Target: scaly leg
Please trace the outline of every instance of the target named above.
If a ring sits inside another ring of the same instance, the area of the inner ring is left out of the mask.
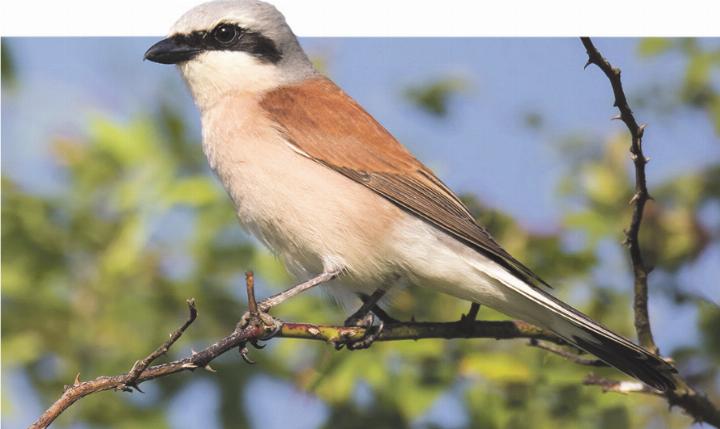
[[[265,299],[258,303],[258,309],[262,312],[266,312],[290,298],[291,298],[305,291],[323,283],[329,282],[339,276],[341,272],[340,270],[336,271],[330,272],[325,272],[307,281],[294,286],[284,291]]]

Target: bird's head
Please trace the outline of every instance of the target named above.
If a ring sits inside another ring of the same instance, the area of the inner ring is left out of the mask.
[[[212,104],[220,97],[232,92],[260,93],[284,84],[300,81],[309,77],[316,72],[281,13],[272,5],[256,0],[217,0],[197,6],[186,13],[171,28],[169,36],[150,47],[145,54],[145,59],[162,64],[176,64],[187,82],[200,109]]]

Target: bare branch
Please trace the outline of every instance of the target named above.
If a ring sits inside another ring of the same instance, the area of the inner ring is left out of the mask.
[[[615,99],[614,105],[620,110],[620,116],[612,119],[620,119],[625,123],[631,134],[631,144],[630,151],[635,170],[635,193],[629,203],[634,206],[630,225],[626,232],[625,244],[628,246],[633,268],[634,280],[634,303],[635,327],[640,343],[653,352],[659,355],[659,351],[653,338],[648,312],[648,275],[650,271],[644,264],[639,244],[639,233],[645,204],[651,197],[647,191],[645,167],[649,160],[643,153],[642,142],[645,125],[638,125],[630,108],[622,86],[620,69],[613,67],[599,52],[589,37],[582,37],[581,40],[587,52],[588,60],[585,67],[593,63],[600,68],[610,81]],[[590,376],[585,381],[585,385],[596,385],[602,387],[603,391],[626,393],[636,392],[653,394],[665,398],[671,406],[679,406],[697,422],[705,422],[720,428],[720,409],[708,400],[706,396],[689,386],[686,381],[679,376],[676,377],[678,387],[673,391],[669,391],[664,394],[635,381],[616,381]]]
[[[649,160],[644,156],[642,142],[645,126],[638,124],[629,105],[622,86],[621,77],[621,70],[612,66],[600,53],[588,37],[580,38],[586,49],[589,59],[585,67],[593,63],[600,68],[610,81],[615,98],[614,105],[620,112],[619,118],[625,123],[631,135],[631,144],[630,151],[635,169],[635,192],[630,202],[634,206],[630,225],[626,232],[625,242],[629,249],[632,263],[634,278],[634,303],[635,325],[639,343],[654,353],[659,354],[652,334],[648,312],[648,288],[647,281],[649,270],[644,264],[639,243],[639,234],[644,208],[647,200],[651,198],[647,190],[645,166]]]
[[[118,389],[125,391],[129,391],[133,388],[141,392],[137,384],[138,378],[149,365],[159,357],[167,352],[172,345],[178,340],[189,326],[193,323],[197,316],[197,311],[194,298],[187,300],[189,312],[189,317],[185,323],[171,334],[169,339],[144,359],[135,363],[129,372],[125,381]]]
[[[193,300],[188,300],[191,315],[187,322],[172,334],[170,339],[147,357],[135,364],[129,373],[115,376],[103,376],[81,383],[77,377],[73,386],[67,386],[61,397],[45,411],[42,415],[30,428],[45,428],[70,406],[83,397],[93,393],[109,390],[122,390],[131,391],[130,386],[138,390],[138,385],[146,381],[188,370],[192,371],[199,367],[214,371],[209,366],[210,362],[229,350],[238,349],[246,353],[245,344],[277,337],[319,340],[331,343],[340,343],[363,338],[365,334],[365,328],[282,322],[275,320],[279,326],[266,321],[267,314],[259,314],[257,318],[244,319],[232,333],[203,350],[183,359],[152,366],[147,366],[168,350],[198,315]],[[426,322],[388,323],[377,341],[415,340],[436,338],[485,338],[504,339],[527,338],[565,344],[564,340],[551,333],[521,321],[478,321],[470,322],[463,320],[457,322],[435,323]],[[255,301],[251,285],[248,289],[250,301]],[[252,274],[248,273],[248,283],[252,284]]]
[[[386,323],[383,330],[376,341],[387,341],[433,339],[476,338],[511,339],[523,338],[549,341],[559,344],[567,344],[564,340],[552,333],[522,321],[477,321],[468,323],[464,321],[450,322],[408,322]],[[365,334],[365,328],[357,327],[334,326],[284,322],[277,337],[294,338],[320,340],[331,343],[346,342],[363,338]]]

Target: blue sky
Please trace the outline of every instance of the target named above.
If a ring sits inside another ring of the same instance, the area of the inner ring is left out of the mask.
[[[574,39],[305,39],[304,44],[309,53],[328,57],[330,75],[458,192],[473,192],[494,206],[507,210],[524,223],[537,228],[550,228],[562,215],[553,191],[562,172],[557,139],[577,130],[600,137],[623,130],[624,124],[607,120],[615,113],[605,77],[596,69],[581,70],[586,58],[580,42]],[[9,42],[22,78],[20,94],[10,94],[4,102],[3,141],[23,141],[23,145],[3,145],[3,169],[40,190],[53,186],[47,175],[26,175],[43,154],[48,135],[80,133],[89,114],[99,113],[125,119],[151,108],[158,97],[170,98],[184,109],[191,123],[198,127],[198,119],[190,98],[174,68],[141,61],[143,52],[154,40],[142,38],[83,38],[79,39],[15,39]],[[720,156],[711,125],[700,113],[669,122],[650,110],[636,109],[638,118],[651,124],[646,133],[646,148],[654,161],[648,175],[651,185]],[[622,65],[624,83],[630,94],[656,83],[681,80],[684,65],[679,57],[665,56],[660,59],[637,60],[635,39],[600,39],[598,45],[614,63]],[[449,75],[468,81],[469,90],[452,100],[450,119],[438,121],[412,107],[401,95],[404,87]],[[523,114],[542,111],[545,127],[540,131],[522,126]],[[30,131],[23,125],[31,122],[37,125]],[[522,189],[522,196],[507,191]]]
[[[555,231],[563,214],[556,193],[557,182],[566,170],[557,141],[578,131],[600,138],[625,130],[623,123],[608,120],[614,113],[611,91],[605,78],[595,67],[582,71],[587,55],[577,39],[399,39],[303,39],[308,53],[328,58],[330,76],[390,130],[457,192],[473,192],[488,204],[507,211],[526,226],[539,231]],[[183,110],[199,139],[199,118],[175,68],[142,61],[143,52],[157,39],[142,38],[8,39],[8,44],[18,64],[19,88],[2,95],[2,171],[35,192],[51,194],[58,184],[47,146],[52,137],[82,135],[88,116],[97,114],[126,120],[153,108],[158,98],[168,99]],[[652,109],[635,108],[639,120],[651,124],[646,132],[645,151],[653,159],[647,170],[651,186],[720,158],[720,146],[706,117],[699,113],[684,113],[670,121]],[[682,80],[683,60],[672,55],[641,61],[636,54],[637,39],[597,39],[596,44],[611,61],[622,68],[624,86],[631,95],[656,83],[663,84]],[[466,80],[469,90],[451,100],[449,120],[438,120],[410,105],[402,96],[403,88],[450,75]],[[679,309],[672,320],[656,316],[656,331],[660,344],[668,348],[694,340],[694,311]],[[710,279],[720,278],[719,249],[713,248],[683,275],[690,288],[701,287]],[[543,128],[534,130],[523,125],[524,114],[543,112]],[[624,256],[610,250],[602,252],[606,264],[624,264]],[[307,428],[322,420],[323,406],[309,399],[314,418]],[[662,315],[669,307],[663,298],[653,297],[653,314]],[[259,379],[256,388],[285,392],[271,380]],[[212,388],[200,382],[188,386],[188,392],[205,392]],[[282,422],[262,422],[265,428],[283,427]],[[184,427],[185,421],[171,419],[175,427]],[[206,395],[211,410],[212,391]],[[629,285],[627,276],[618,279]]]

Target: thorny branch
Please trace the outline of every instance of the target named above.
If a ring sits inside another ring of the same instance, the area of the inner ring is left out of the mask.
[[[645,167],[650,160],[644,156],[642,145],[645,126],[638,124],[629,105],[622,86],[620,69],[613,67],[611,63],[602,56],[589,37],[582,37],[581,41],[589,57],[585,67],[594,64],[602,70],[610,82],[615,99],[614,104],[621,113],[613,119],[620,119],[625,123],[631,135],[630,151],[635,170],[635,192],[630,202],[633,206],[632,216],[629,228],[625,232],[626,236],[625,243],[629,249],[634,277],[634,304],[635,326],[639,342],[654,353],[659,354],[659,350],[654,341],[648,313],[648,275],[650,271],[644,263],[639,244],[639,235],[645,203],[651,198],[647,189]],[[705,422],[720,428],[720,410],[703,394],[690,387],[685,380],[678,376],[678,389],[662,394],[640,383],[632,381],[618,381],[589,376],[583,384],[600,386],[605,391],[625,393],[636,392],[647,393],[664,397],[671,406],[677,405],[698,422]]]
[[[128,391],[132,391],[133,388],[141,392],[137,383],[139,377],[151,363],[161,356],[165,354],[169,349],[182,335],[189,326],[193,323],[197,316],[197,311],[194,298],[187,300],[189,311],[189,316],[186,322],[179,328],[171,334],[169,339],[153,352],[145,358],[136,362],[128,373],[124,383],[118,387],[119,390]]]
[[[269,339],[273,337],[292,338],[324,341],[330,343],[344,343],[364,338],[366,328],[283,322],[260,314],[254,294],[253,274],[249,271],[246,275],[249,310],[253,308],[232,333],[203,350],[185,358],[166,363],[149,366],[156,359],[167,352],[197,317],[197,310],[193,299],[189,300],[190,316],[182,326],[172,333],[169,340],[141,361],[136,362],[128,373],[115,376],[103,376],[82,383],[77,376],[73,385],[67,386],[60,398],[46,410],[29,428],[35,429],[46,428],[64,411],[79,399],[92,393],[110,390],[132,391],[131,387],[137,390],[140,383],[188,370],[193,371],[198,368],[214,371],[208,364],[228,350],[237,349],[248,362],[246,343],[257,345],[257,341]],[[522,321],[473,321],[462,320],[455,322],[436,323],[424,322],[399,322],[386,324],[377,341],[414,340],[436,338],[483,338],[506,339],[524,338],[564,345],[564,340],[549,332]]]
[[[659,353],[652,334],[648,312],[648,288],[647,281],[649,270],[644,264],[639,243],[639,234],[645,203],[651,198],[648,192],[646,182],[645,166],[650,160],[643,155],[642,140],[646,125],[639,125],[636,120],[626,98],[621,81],[621,70],[612,66],[599,52],[588,36],[580,39],[587,50],[588,60],[585,67],[594,64],[600,68],[610,81],[615,98],[614,105],[621,113],[613,119],[620,119],[625,123],[631,134],[631,144],[630,151],[635,169],[635,192],[630,202],[633,206],[632,218],[629,228],[625,231],[626,237],[625,242],[628,247],[632,262],[634,278],[634,303],[635,325],[639,343],[654,353]]]

